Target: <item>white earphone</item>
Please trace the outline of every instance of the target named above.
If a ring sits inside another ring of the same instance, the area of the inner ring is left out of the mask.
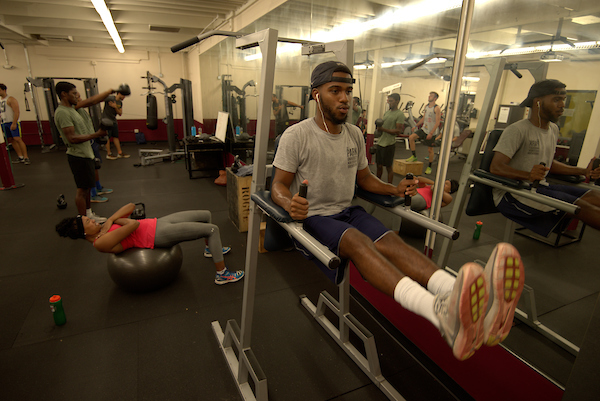
[[[317,92],[316,97],[316,101],[319,102],[319,95]]]
[[[540,103],[538,100],[537,103],[538,107],[540,107]]]

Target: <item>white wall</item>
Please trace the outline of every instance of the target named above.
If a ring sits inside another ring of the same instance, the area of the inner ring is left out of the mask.
[[[146,119],[146,99],[143,95],[148,91],[141,88],[148,85],[146,80],[141,78],[148,71],[158,76],[162,69],[162,80],[169,86],[179,82],[183,75],[182,54],[160,53],[160,69],[157,52],[131,51],[121,54],[114,50],[87,48],[80,49],[55,47],[34,46],[27,48],[33,77],[92,78],[98,78],[99,92],[115,87],[124,82],[129,84],[133,94],[125,100],[122,119]],[[6,43],[5,47],[10,64],[16,67],[10,70],[0,68],[0,82],[7,85],[9,94],[13,96],[19,101],[21,112],[21,120],[35,120],[31,96],[27,95],[32,111],[28,112],[25,109],[23,90],[26,79],[29,74],[23,45]],[[41,120],[48,120],[42,89],[38,88],[36,92],[40,100]],[[159,119],[164,117],[164,101],[162,95],[157,94]],[[174,106],[174,118],[181,118],[182,114],[181,108],[182,102],[178,101]],[[85,97],[83,84],[78,81],[70,81],[76,84],[79,91]],[[161,84],[155,84],[157,91],[163,91]],[[176,91],[177,100],[181,100],[180,92]]]

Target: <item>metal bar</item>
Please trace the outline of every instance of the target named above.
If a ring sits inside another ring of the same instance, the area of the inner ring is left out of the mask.
[[[437,185],[434,186],[434,190],[432,202],[430,210],[430,217],[435,221],[439,220],[441,212],[441,206],[444,189],[444,183],[446,179],[453,135],[461,89],[462,79],[467,51],[475,0],[463,0],[461,11],[461,15],[452,70],[452,75],[446,117],[436,176]],[[425,247],[428,253],[432,252],[435,239],[435,234],[433,233],[427,236]]]
[[[468,180],[474,165],[479,163],[480,157],[479,150],[484,139],[488,123],[491,115],[492,109],[506,61],[506,58],[499,58],[490,60],[486,60],[482,63],[486,68],[490,77],[488,86],[485,92],[484,99],[470,150],[463,168],[459,181],[459,188],[454,201],[448,225],[457,228],[465,208],[469,187]],[[451,252],[452,242],[444,238],[438,261],[438,266],[446,266]],[[481,61],[468,63],[468,65],[482,65]]]
[[[328,248],[320,243],[303,229],[300,223],[293,222],[291,223],[279,223],[291,236],[307,248],[308,251],[312,254],[322,263],[329,268],[334,269],[340,265],[341,261],[339,257],[331,252]]]
[[[267,29],[252,35],[255,39],[257,35],[262,34],[262,39],[258,42],[263,56],[262,60],[258,107],[258,120],[255,140],[254,171],[252,178],[251,194],[265,187],[265,178],[266,155],[268,146],[271,104],[271,96],[274,84],[274,78],[278,30]],[[255,206],[254,202],[250,202],[249,221],[249,227],[246,256],[240,340],[242,349],[250,348],[251,340],[251,330],[253,318],[255,295],[256,277],[261,211]],[[238,378],[239,382],[243,382],[242,378]]]
[[[495,188],[503,190],[512,194],[516,194],[526,198],[552,207],[559,210],[575,215],[580,211],[580,207],[573,204],[556,199],[525,189],[518,189],[509,187],[495,181],[479,177],[473,174],[469,174],[469,179],[476,182]]]
[[[459,236],[459,231],[455,228],[449,226],[445,224],[430,218],[412,210],[408,209],[403,206],[397,206],[393,208],[383,207],[378,203],[363,199],[364,200],[375,206],[379,206],[383,210],[387,211],[402,218],[413,222],[420,225],[425,228],[450,239],[457,239]]]

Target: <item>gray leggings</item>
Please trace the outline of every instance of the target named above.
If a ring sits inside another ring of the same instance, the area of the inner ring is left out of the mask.
[[[201,210],[187,211],[174,213],[157,219],[156,233],[154,243],[155,247],[163,248],[166,247],[171,247],[181,242],[196,240],[202,238],[208,238],[208,246],[213,258],[213,262],[217,263],[224,260],[222,250],[219,228],[215,225],[211,223],[211,211]]]

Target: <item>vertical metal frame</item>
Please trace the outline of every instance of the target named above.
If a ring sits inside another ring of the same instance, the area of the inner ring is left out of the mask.
[[[264,401],[268,400],[267,379],[250,347],[256,288],[256,276],[261,215],[261,211],[254,203],[250,201],[249,222],[245,268],[244,287],[241,324],[241,330],[233,319],[228,321],[224,334],[218,321],[212,323],[213,330],[228,363],[237,386],[244,400],[255,400]],[[271,96],[273,92],[278,30],[267,29],[262,31],[236,39],[236,47],[244,49],[258,45],[262,54],[261,76],[260,80],[257,129],[255,140],[254,165],[251,188],[251,193],[264,189],[266,177],[266,164],[269,135],[271,104]],[[249,381],[249,375],[253,382],[254,392]]]

